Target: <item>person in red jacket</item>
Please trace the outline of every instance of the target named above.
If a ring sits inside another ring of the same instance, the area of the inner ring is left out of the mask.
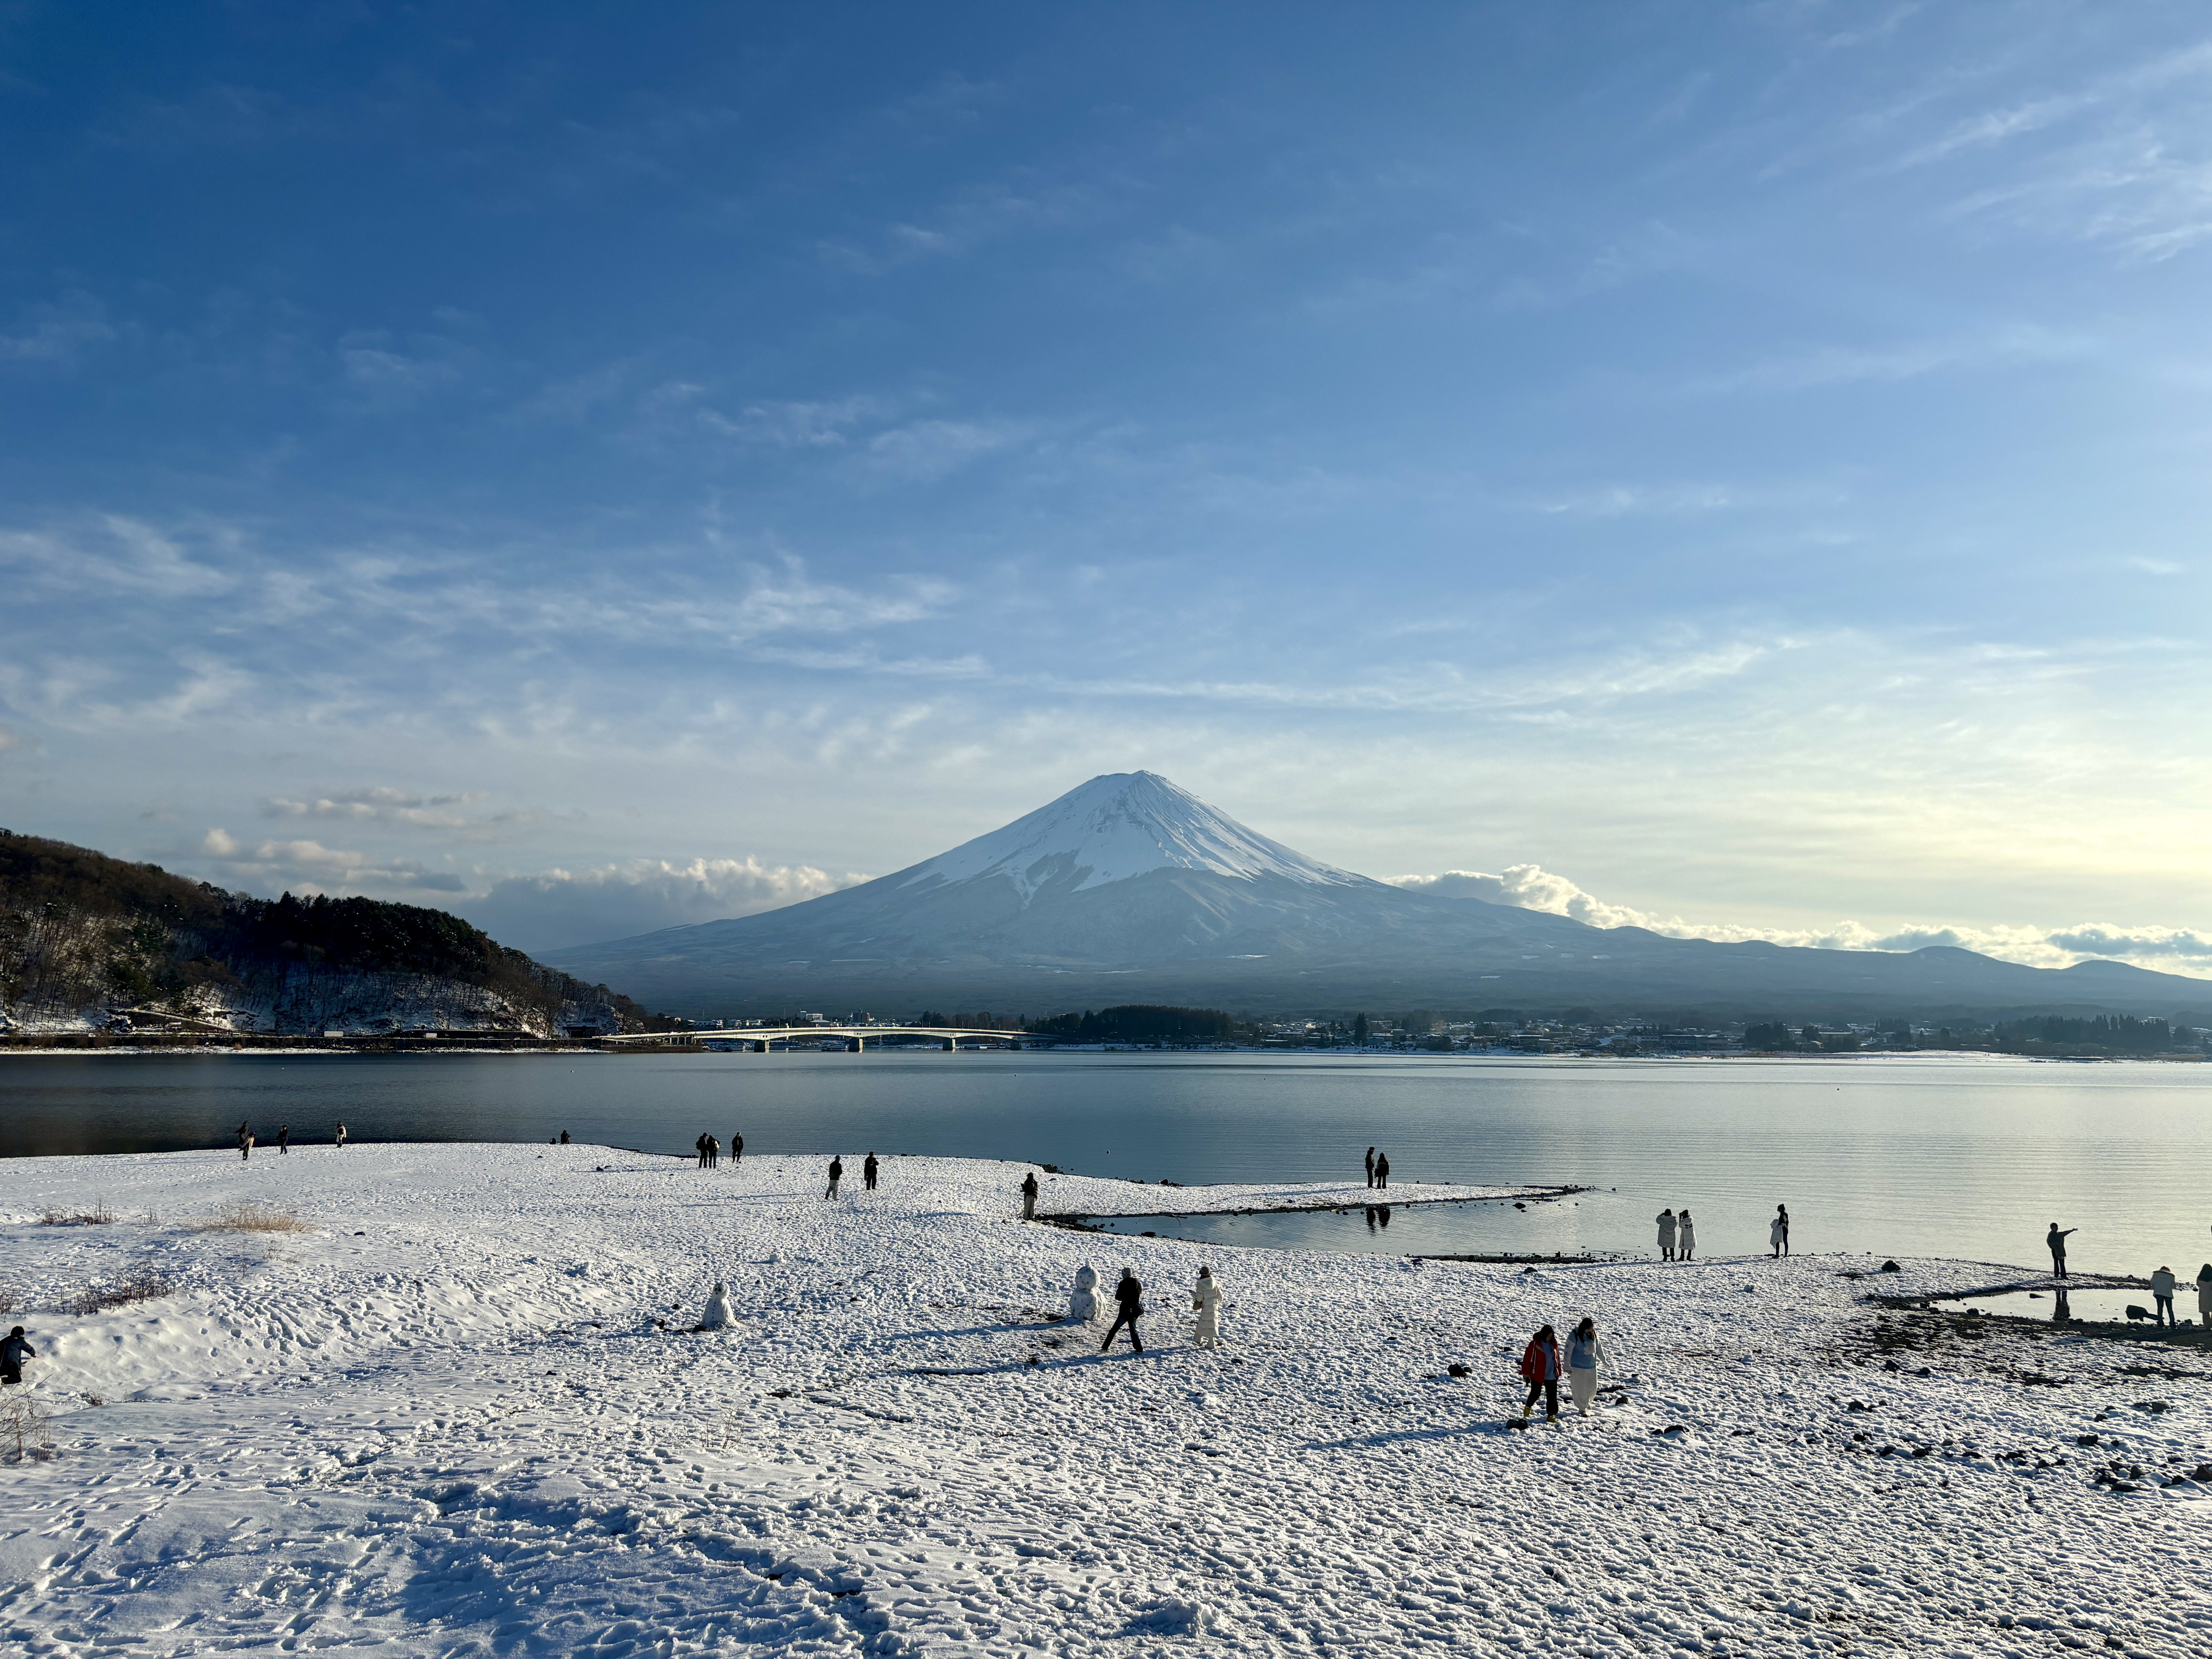
[[[1553,1328],[1549,1323],[1538,1331],[1524,1352],[1521,1364],[1521,1375],[1529,1385],[1521,1416],[1528,1419],[1540,1393],[1546,1398],[1548,1421],[1556,1424],[1559,1421],[1558,1385],[1561,1372],[1560,1357]]]

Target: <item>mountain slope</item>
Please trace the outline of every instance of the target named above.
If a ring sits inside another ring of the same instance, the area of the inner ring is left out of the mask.
[[[1698,1011],[1787,1018],[1980,1011],[2173,1012],[2212,1008],[2212,985],[2103,962],[2053,973],[1944,947],[1905,954],[1834,951],[1668,938],[1637,928],[1600,930],[1562,916],[1401,889],[1308,859],[1224,816],[1164,779],[1144,772],[1097,777],[1015,823],[879,880],[775,911],[549,953],[570,971],[618,979],[661,1004],[706,1018],[815,1009],[897,1012],[933,1001],[1032,1013],[1138,1000],[1201,1003],[1245,1010],[1340,1012],[1347,1007],[1595,1007],[1622,1013]]]
[[[556,1036],[580,1026],[609,1032],[636,1026],[644,1011],[600,985],[587,985],[500,945],[468,923],[443,912],[360,898],[258,900],[62,842],[0,831],[0,1030],[76,1030],[122,1023],[283,1033],[364,1032],[425,1027]]]

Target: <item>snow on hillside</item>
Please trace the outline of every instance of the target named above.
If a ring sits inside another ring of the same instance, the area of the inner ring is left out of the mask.
[[[1032,813],[894,877],[905,888],[934,881],[949,884],[1006,877],[1025,899],[1048,880],[1080,872],[1074,891],[1170,868],[1200,870],[1247,878],[1273,876],[1313,885],[1364,885],[1370,878],[1315,861],[1245,827],[1158,775],[1141,772],[1097,776]]]
[[[2204,1352],[1868,1308],[1865,1290],[1926,1293],[1988,1271],[1933,1262],[1863,1281],[1871,1261],[1832,1255],[1520,1269],[1227,1249],[1071,1232],[1018,1220],[1018,1165],[895,1158],[879,1194],[823,1201],[821,1159],[750,1158],[739,1170],[590,1147],[399,1146],[0,1164],[0,1273],[40,1352],[27,1394],[53,1413],[54,1458],[0,1469],[0,1627],[20,1651],[691,1654],[760,1648],[802,1655],[1942,1652],[2038,1656],[2093,1647],[2178,1657],[2212,1650],[2212,1480],[2179,1479],[2212,1455]],[[1593,1418],[1509,1432],[1517,1353],[1534,1324],[1598,1318],[1616,1365]],[[1097,1356],[1098,1329],[1052,1323],[1082,1263],[1133,1266],[1149,1285],[1146,1353]],[[1055,1176],[1045,1207],[1087,1212],[1363,1198],[1362,1188],[1167,1189]],[[191,1224],[244,1200],[296,1206],[310,1232],[196,1231]],[[1221,1350],[1191,1346],[1187,1292],[1203,1261],[1227,1291]],[[173,1288],[101,1314],[64,1313],[81,1291],[144,1270]],[[738,1328],[690,1331],[715,1280],[730,1286]],[[40,1226],[38,1215],[103,1206],[112,1224]]]

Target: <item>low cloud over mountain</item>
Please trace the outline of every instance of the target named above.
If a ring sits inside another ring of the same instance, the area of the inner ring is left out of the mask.
[[[578,871],[559,869],[497,880],[484,897],[457,906],[494,937],[533,952],[769,910],[849,887],[869,878],[854,872],[841,876],[805,866],[769,866],[750,855],[744,859],[695,859],[686,865],[643,859]]]
[[[1757,941],[1832,950],[1910,951],[1933,945],[1954,946],[2037,968],[2064,968],[2089,958],[2118,960],[2158,971],[2212,978],[2212,936],[2185,928],[2087,923],[2057,927],[1910,923],[1885,932],[1847,919],[1826,928],[1778,928],[1723,922],[1694,922],[1603,901],[1565,877],[1534,864],[1520,864],[1496,874],[1466,871],[1389,878],[1393,885],[1442,896],[1468,898],[1566,916],[1596,927],[1639,927],[1671,937],[1731,942]]]

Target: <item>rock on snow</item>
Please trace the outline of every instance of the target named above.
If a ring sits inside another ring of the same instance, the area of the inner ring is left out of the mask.
[[[1016,1164],[893,1158],[879,1194],[822,1202],[821,1159],[750,1158],[737,1170],[583,1146],[396,1146],[12,1162],[0,1166],[0,1279],[40,1352],[26,1393],[52,1415],[53,1456],[0,1468],[0,1626],[12,1651],[164,1655],[282,1647],[392,1654],[919,1653],[2051,1653],[2083,1647],[2176,1656],[2212,1652],[2212,1483],[2174,1480],[2210,1455],[2202,1354],[1869,1309],[1856,1257],[1538,1269],[1229,1249],[1021,1224]],[[1620,1370],[1593,1419],[1509,1433],[1519,1350],[1535,1324],[1597,1316]],[[1097,1328],[1057,1322],[1077,1267],[1130,1263],[1148,1285],[1147,1352],[1099,1357]],[[1047,1210],[1148,1210],[1200,1195],[1063,1176],[1048,1182]],[[1189,1346],[1188,1289],[1200,1261],[1212,1264],[1232,1311],[1218,1354]],[[198,1231],[193,1224],[245,1200],[294,1206],[310,1231]],[[82,1317],[65,1312],[82,1291],[146,1271],[170,1292]],[[1355,1195],[1360,1189],[1233,1188],[1204,1194],[1227,1207]],[[1910,1295],[1958,1282],[1945,1264],[1912,1262],[1871,1284]],[[728,1285],[735,1326],[694,1331],[714,1282]],[[106,1204],[111,1224],[40,1226],[40,1214]]]

